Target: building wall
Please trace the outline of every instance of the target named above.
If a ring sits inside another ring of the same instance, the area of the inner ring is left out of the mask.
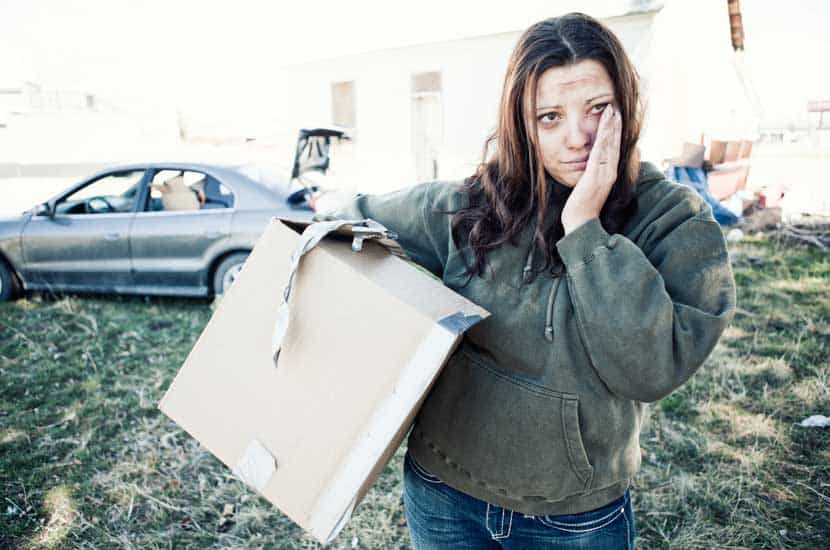
[[[19,86],[0,89],[0,163],[45,164],[79,164],[109,162],[125,159],[133,160],[139,158],[144,151],[173,150],[179,145],[179,132],[174,112],[169,110],[149,109],[134,111],[110,106],[100,101],[92,94],[77,91],[47,90],[36,84],[26,82]]]
[[[679,156],[685,142],[699,143],[701,138],[728,141],[755,140],[758,135],[758,107],[753,96],[750,72],[743,59],[743,52],[734,52],[731,40],[727,6],[725,2],[691,2],[669,1],[654,19],[646,43],[635,53],[634,60],[642,76],[642,91],[647,104],[639,148],[646,159],[657,162]]]
[[[276,93],[273,108],[282,122],[278,139],[289,151],[298,127],[332,123],[332,83],[351,80],[355,82],[356,118],[353,142],[332,147],[331,179],[333,185],[363,192],[384,192],[416,183],[416,175],[411,83],[413,74],[440,70],[442,119],[441,146],[437,154],[439,179],[458,179],[468,176],[480,161],[485,140],[495,127],[502,84],[509,56],[521,32],[511,32],[460,40],[373,52],[280,69],[280,90]],[[635,51],[646,34],[654,13],[609,18],[605,21],[620,38],[629,52]]]

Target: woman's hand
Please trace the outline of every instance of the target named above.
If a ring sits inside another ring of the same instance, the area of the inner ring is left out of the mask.
[[[619,160],[622,123],[620,113],[610,104],[604,110],[599,122],[595,143],[590,152],[585,171],[573,189],[564,207],[561,219],[566,235],[590,219],[597,218],[617,178],[617,168]]]

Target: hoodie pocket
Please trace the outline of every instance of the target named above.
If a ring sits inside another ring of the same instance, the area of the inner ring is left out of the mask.
[[[579,397],[574,394],[555,391],[518,378],[489,364],[486,360],[463,350],[448,364],[425,403],[420,415],[420,435],[432,450],[449,458],[459,474],[460,485],[478,485],[492,492],[532,502],[555,501],[590,490],[594,472],[584,447],[579,424]]]

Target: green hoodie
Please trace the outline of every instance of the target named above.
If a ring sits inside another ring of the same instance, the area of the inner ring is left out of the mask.
[[[444,284],[490,311],[492,315],[469,330],[445,367],[425,401],[408,438],[408,449],[419,463],[445,483],[482,500],[527,514],[540,515],[577,513],[603,506],[624,493],[641,462],[639,436],[645,403],[660,400],[686,381],[703,364],[735,312],[736,289],[723,235],[708,206],[692,189],[668,181],[654,166],[642,162],[636,192],[638,211],[619,234],[609,235],[596,218],[584,223],[556,243],[564,264],[533,278],[527,276],[534,263],[533,226],[527,227],[516,245],[504,245],[488,254],[488,272],[465,285],[465,263],[451,236],[450,215],[440,213],[467,205],[458,183],[429,182],[384,195],[359,195],[343,207],[319,219],[372,218],[399,234],[399,241],[412,260],[443,279]]]

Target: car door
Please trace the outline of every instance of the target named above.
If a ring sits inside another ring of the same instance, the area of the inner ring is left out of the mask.
[[[145,173],[145,169],[129,169],[109,172],[93,179],[75,188],[56,201],[53,216],[44,211],[30,218],[22,232],[23,267],[24,277],[33,288],[51,288],[73,290],[120,291],[132,284],[129,244],[129,230],[136,213],[136,208]]]
[[[229,200],[222,202],[211,200],[210,193],[205,190],[220,184],[214,177],[197,170],[157,169],[149,178],[149,186],[145,193],[144,206],[137,215],[131,229],[130,242],[134,279],[138,288],[155,293],[206,295],[210,290],[206,275],[211,261],[215,258],[230,233],[232,216],[234,212],[232,194],[228,193]]]

